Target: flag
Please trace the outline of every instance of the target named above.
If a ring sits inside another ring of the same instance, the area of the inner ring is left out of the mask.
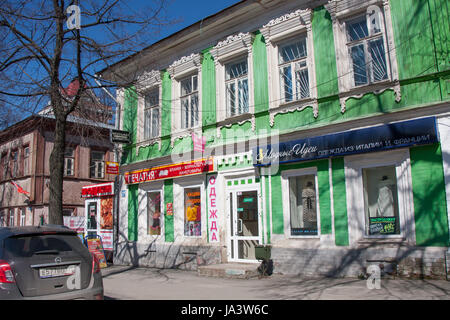
[[[206,137],[200,136],[201,137],[197,137],[192,131],[191,136],[193,141],[193,145],[194,151],[204,152],[204,150],[206,142]]]
[[[18,192],[26,195],[27,197],[29,194],[30,193],[26,191],[16,183],[15,182],[11,180],[10,182],[16,187]]]

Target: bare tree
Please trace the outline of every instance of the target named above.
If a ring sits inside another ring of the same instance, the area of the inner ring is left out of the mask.
[[[153,41],[152,37],[163,27],[172,22],[164,16],[165,0],[148,1],[146,8],[135,9],[130,1],[122,0],[92,0],[67,2],[60,0],[47,1],[43,0],[30,1],[0,0],[0,68],[0,101],[5,101],[9,105],[33,114],[49,101],[52,113],[55,119],[54,145],[50,158],[50,182],[49,223],[62,224],[62,202],[65,138],[68,117],[82,105],[82,100],[90,90],[97,90],[101,87],[110,89],[119,86],[128,86],[127,81],[122,79],[122,83],[99,83],[95,77],[95,71],[100,70],[125,57],[138,52]],[[70,95],[64,88],[70,87]]]

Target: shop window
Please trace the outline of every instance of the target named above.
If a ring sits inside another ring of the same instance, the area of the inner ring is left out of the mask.
[[[366,225],[366,235],[379,235],[400,234],[399,210],[398,203],[396,170],[394,166],[382,166],[384,167],[362,168],[364,195],[364,202]]]
[[[225,67],[226,102],[227,117],[231,117],[245,113],[249,113],[249,96],[248,73],[248,66],[247,57],[246,59],[226,64]]]
[[[144,104],[144,138],[145,140],[157,137],[160,135],[160,117],[159,94],[159,88],[157,87],[149,92],[145,95]]]
[[[184,188],[184,206],[185,210],[184,223],[184,236],[201,236],[201,193],[200,188]]]
[[[304,175],[298,176],[289,177],[289,191],[290,235],[293,236],[316,235],[318,234],[317,216],[317,201],[315,181],[315,175]]]
[[[305,98],[310,97],[307,55],[307,48],[306,37],[280,45],[278,51],[279,57],[278,57],[280,80],[280,94],[283,102],[289,102]]]
[[[161,223],[162,219],[161,214],[161,199],[160,192],[147,192],[147,216],[148,228],[147,232],[151,235],[161,235]]]
[[[198,78],[197,73],[180,80],[180,91],[181,113],[181,128],[183,129],[190,128],[198,126],[199,122],[199,110],[198,87]]]
[[[65,149],[64,156],[64,176],[73,176],[74,174],[74,169],[75,157],[74,148],[68,147]]]
[[[104,152],[96,151],[91,151],[90,172],[90,177],[93,178],[97,178],[101,179],[104,178],[104,162],[105,154]]]

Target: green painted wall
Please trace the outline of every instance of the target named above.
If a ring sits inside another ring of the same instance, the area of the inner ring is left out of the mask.
[[[173,206],[173,181],[174,180],[170,179],[168,180],[164,180],[164,213],[164,219],[165,241],[168,242],[173,242],[174,240],[174,215],[167,215],[166,212],[166,204],[171,202]]]
[[[313,32],[314,60],[319,63],[315,63],[315,67],[317,83],[317,90],[318,98],[334,95],[338,93],[338,88],[336,60],[332,22],[329,12],[322,6],[313,10],[312,28]]]
[[[331,206],[329,177],[328,160],[318,160],[320,161],[304,162],[287,165],[281,165],[278,174],[271,176],[272,182],[272,229],[274,234],[284,234],[284,229],[283,206],[281,205],[283,202],[282,195],[281,172],[286,170],[315,167],[317,168],[317,175],[319,195],[320,219],[320,230],[321,234],[332,234]]]
[[[445,187],[442,158],[441,149],[439,144],[414,147],[410,149],[411,167],[415,221],[416,241],[417,245],[424,246],[438,246],[443,247],[449,245],[449,234],[447,213]]]
[[[128,188],[128,241],[138,241],[138,185],[136,184],[134,185],[129,185]]]
[[[254,39],[252,46],[253,68],[254,97],[254,103],[255,113],[268,110],[269,106],[268,87],[268,77],[267,50],[264,38],[261,33],[257,32]]]
[[[203,50],[202,71],[202,126],[214,125],[216,122],[216,82],[215,63],[213,57],[209,51],[209,49]]]
[[[342,157],[340,158],[334,158],[331,160],[332,172],[333,201],[334,216],[335,236],[335,241],[336,245],[341,246],[349,246],[348,226],[347,205],[346,196],[345,173],[344,162],[344,158]]]

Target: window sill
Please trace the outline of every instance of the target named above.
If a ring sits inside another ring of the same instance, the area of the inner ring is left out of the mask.
[[[275,116],[278,114],[283,114],[296,111],[301,111],[309,107],[312,107],[314,116],[316,119],[318,115],[318,103],[316,98],[311,97],[301,99],[289,102],[283,102],[278,105],[269,109],[270,118],[269,116],[270,126],[273,127],[275,120]]]
[[[341,111],[343,114],[346,110],[346,101],[350,98],[354,98],[358,99],[362,98],[365,94],[372,93],[378,95],[382,93],[387,90],[393,90],[395,95],[395,101],[400,103],[401,97],[401,91],[400,84],[398,80],[392,80],[389,79],[378,82],[349,88],[344,90],[339,93],[339,97],[341,106]]]
[[[255,116],[253,113],[249,112],[248,113],[244,113],[236,116],[228,117],[217,122],[217,137],[221,136],[220,130],[225,127],[230,128],[231,126],[236,124],[241,125],[245,123],[246,122],[250,122],[252,131],[255,131],[256,124],[255,123]]]

